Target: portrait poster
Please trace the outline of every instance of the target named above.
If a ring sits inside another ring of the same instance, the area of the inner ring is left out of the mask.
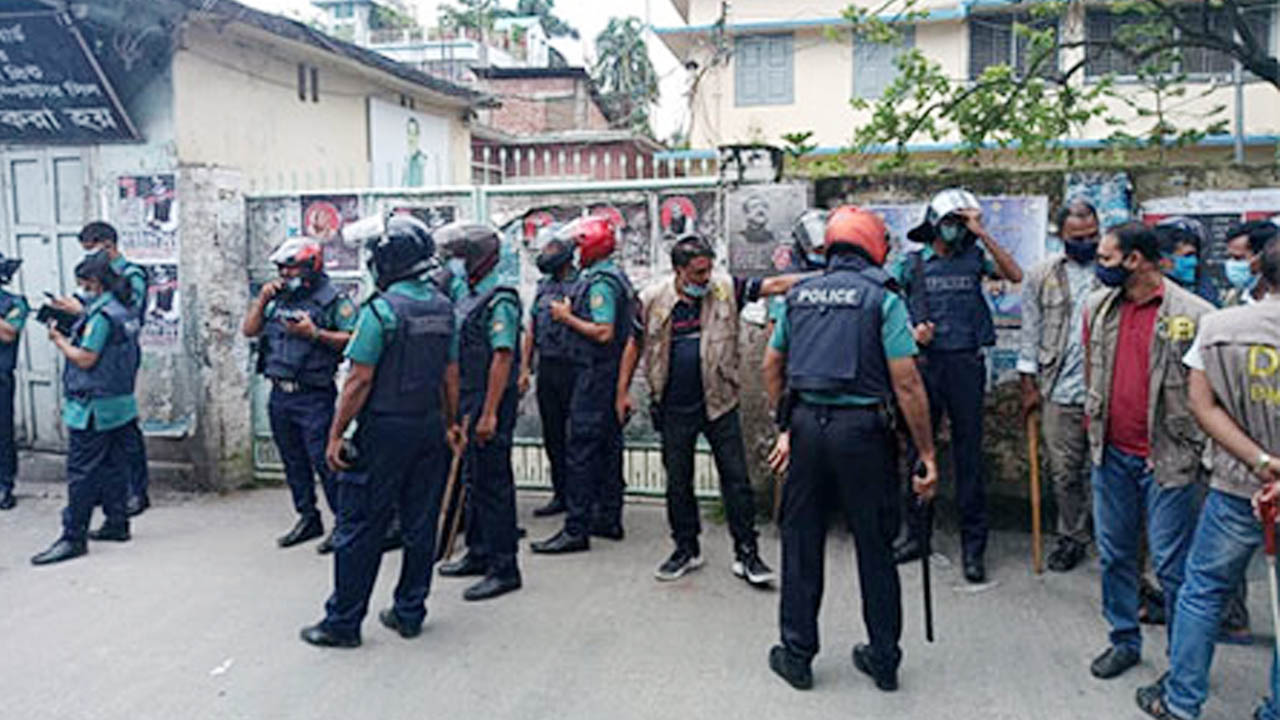
[[[139,343],[143,350],[164,354],[181,352],[181,304],[179,280],[179,267],[177,263],[151,263],[145,265],[149,280],[147,296]]]
[[[165,261],[176,262],[179,253],[178,242],[179,215],[174,174],[156,174],[152,175],[122,176],[117,179],[115,203],[112,220],[119,234],[119,249],[131,261]]]
[[[806,185],[798,184],[772,184],[768,185],[745,185],[728,192],[725,196],[729,269],[736,275],[764,276],[777,274],[785,270],[790,261],[790,231],[795,222],[806,209],[807,199]]]
[[[302,234],[320,241],[324,250],[326,271],[354,271],[359,269],[359,248],[341,240],[341,230],[345,224],[359,219],[359,198],[355,195],[334,196],[302,196]]]

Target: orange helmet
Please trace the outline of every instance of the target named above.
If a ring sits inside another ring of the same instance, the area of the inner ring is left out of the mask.
[[[605,258],[614,252],[616,245],[615,224],[608,217],[588,216],[575,220],[564,227],[559,233],[559,237],[573,242],[577,246],[583,266],[587,266]]]
[[[824,238],[824,252],[829,252],[834,245],[843,245],[862,250],[869,261],[878,266],[883,264],[889,250],[886,224],[879,214],[850,205],[845,205],[832,210],[829,215]]]

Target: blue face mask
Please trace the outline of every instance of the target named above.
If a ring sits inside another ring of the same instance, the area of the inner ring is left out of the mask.
[[[684,294],[693,299],[700,299],[706,296],[708,289],[708,285],[698,285],[690,283],[683,284],[682,290]]]
[[[303,279],[300,277],[291,277],[286,280],[285,287],[286,290],[291,293],[295,293],[303,288]]]
[[[1123,286],[1132,272],[1121,265],[1110,266],[1096,265],[1095,270],[1096,276],[1101,284],[1107,287],[1114,288]]]
[[[465,260],[462,258],[452,258],[447,261],[446,266],[452,275],[459,278],[465,279],[467,276]]]
[[[1087,264],[1093,262],[1096,256],[1097,244],[1094,240],[1084,240],[1064,239],[1063,242],[1065,254],[1073,261],[1079,264]]]
[[[1173,267],[1165,272],[1168,276],[1183,285],[1191,285],[1195,283],[1198,264],[1198,258],[1193,255],[1172,256]]]
[[[1254,281],[1254,277],[1251,271],[1251,262],[1248,260],[1236,259],[1228,259],[1224,261],[1224,270],[1227,281],[1235,288],[1243,290],[1250,287]]]
[[[806,253],[805,255],[806,261],[811,267],[820,268],[826,267],[827,261],[826,256],[818,253]]]
[[[963,237],[966,230],[964,226],[956,223],[946,222],[940,225],[938,229],[940,236],[944,242],[949,245],[954,245]]]

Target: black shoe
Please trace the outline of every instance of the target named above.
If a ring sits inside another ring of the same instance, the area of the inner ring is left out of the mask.
[[[127,516],[132,517],[137,516],[149,509],[150,505],[149,497],[145,495],[138,495],[129,497],[126,504]]]
[[[64,561],[87,554],[87,544],[83,542],[75,542],[64,539],[60,539],[46,550],[32,557],[30,561],[34,565],[46,565]]]
[[[494,598],[522,588],[521,576],[517,573],[513,575],[489,575],[479,582],[466,589],[463,595],[464,601],[480,601]]]
[[[11,489],[7,489],[0,491],[0,510],[8,510],[14,508],[16,505],[16,497]]]
[[[131,540],[130,530],[128,525],[118,526],[110,526],[104,523],[98,530],[91,530],[88,534],[88,539],[96,541],[125,542]]]
[[[1158,720],[1179,720],[1168,710],[1163,697],[1163,682],[1158,682],[1154,684],[1139,688],[1135,694],[1135,701],[1139,708],[1149,716]]]
[[[794,688],[798,690],[810,690],[813,684],[811,668],[808,663],[796,658],[781,645],[777,645],[771,648],[769,655],[769,668]]]
[[[410,626],[402,621],[392,608],[388,608],[381,611],[378,616],[381,623],[387,628],[396,632],[404,639],[411,639],[417,636],[421,633],[421,624]]]
[[[1061,573],[1068,572],[1076,567],[1086,556],[1086,545],[1071,538],[1064,537],[1059,539],[1056,547],[1047,560],[1047,566],[1052,571]]]
[[[288,533],[277,540],[279,547],[286,548],[302,543],[323,535],[323,525],[318,515],[300,518],[295,525]]]
[[[852,658],[855,668],[872,678],[879,689],[885,692],[892,692],[898,690],[898,682],[896,670],[884,672],[876,668],[871,647],[865,644],[858,644],[853,647]]]
[[[1140,653],[1132,648],[1113,646],[1097,657],[1091,664],[1091,672],[1094,677],[1101,679],[1111,679],[1117,677],[1140,662]]]
[[[561,554],[588,551],[590,547],[589,538],[585,536],[575,536],[563,530],[546,540],[533,542],[530,546],[533,552],[543,554]]]
[[[964,575],[967,581],[972,584],[980,584],[986,582],[986,572],[983,558],[979,556],[973,556],[964,559],[963,566]]]
[[[695,551],[679,545],[667,560],[663,562],[655,572],[655,578],[660,581],[674,581],[688,573],[703,566],[703,558]]]
[[[329,554],[334,551],[334,547],[333,543],[335,530],[330,532],[318,545],[316,549],[317,553],[323,555]]]
[[[534,517],[543,517],[552,516],[566,512],[566,507],[560,497],[553,497],[550,501],[544,505],[533,510]]]
[[[598,537],[616,541],[624,540],[625,534],[622,524],[600,524],[592,526],[590,530],[590,535],[594,537]]]
[[[439,565],[438,574],[443,577],[456,577],[483,576],[488,572],[489,562],[476,557],[470,551],[459,560]]]
[[[913,538],[909,538],[894,547],[894,555],[895,563],[900,565],[919,560],[922,555],[923,549],[919,541]]]
[[[761,560],[757,552],[753,550],[742,554],[733,562],[732,571],[734,575],[745,580],[752,586],[761,588],[770,586],[776,579],[775,573]]]
[[[527,529],[521,526],[518,526],[516,530],[517,539],[523,539],[527,537]]]
[[[397,527],[385,534],[381,544],[381,553],[389,552],[403,547],[403,538],[400,529]]]
[[[322,622],[314,626],[303,628],[300,632],[300,637],[305,643],[321,647],[346,648],[354,648],[361,645],[361,640],[358,634],[352,637],[343,637],[328,630],[324,627]]]

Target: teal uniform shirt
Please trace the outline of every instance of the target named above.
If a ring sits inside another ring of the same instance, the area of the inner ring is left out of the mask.
[[[66,397],[63,409],[63,421],[72,430],[88,430],[91,423],[96,431],[108,431],[126,424],[138,417],[136,398],[130,394],[101,398],[82,399]],[[106,346],[112,332],[111,321],[101,310],[113,299],[109,293],[103,293],[87,307],[89,318],[82,328],[78,347],[100,354]]]
[[[606,259],[595,264],[583,271],[583,277],[589,281],[588,296],[591,322],[598,324],[611,324],[615,322],[617,301],[616,292],[612,284],[602,276],[605,270],[614,269],[616,265],[612,259]]]
[[[519,301],[509,295],[503,294],[491,300],[489,310],[489,336],[491,347],[495,350],[516,350],[520,317]],[[481,295],[488,292],[498,284],[497,272],[493,272],[476,285],[474,292]]]
[[[7,322],[14,328],[16,333],[20,336],[30,311],[30,307],[25,297],[0,290],[0,292],[13,298],[14,303],[3,319]],[[15,336],[14,343],[18,343],[18,338]]]
[[[889,264],[886,270],[898,283],[900,287],[907,288],[911,279],[912,263],[909,252],[900,252]],[[997,268],[987,251],[983,248],[983,272],[991,278],[997,276]],[[921,252],[921,261],[927,262],[938,255],[931,244],[926,244]]]
[[[882,318],[881,335],[886,357],[891,360],[914,356],[919,353],[912,334],[906,304],[897,293],[886,292],[882,306]],[[872,405],[880,403],[882,399],[848,393],[805,391],[800,393],[801,400],[815,404],[847,406]],[[785,354],[789,348],[789,319],[784,311],[776,320],[769,346]]]
[[[358,364],[376,366],[389,339],[394,337],[398,320],[389,303],[379,295],[374,295],[360,310],[354,324],[354,332],[345,350],[345,357]],[[385,291],[416,300],[429,300],[440,292],[429,278],[398,280]],[[450,338],[449,353],[449,362],[457,362],[459,335],[456,326]]]
[[[357,327],[357,306],[347,295],[339,295],[337,299],[333,301],[328,310],[328,314],[319,325],[320,329],[339,332],[351,332]],[[278,306],[278,302],[274,299],[268,302],[263,315],[265,322],[273,318]]]
[[[124,304],[130,309],[135,311],[145,308],[147,297],[147,278],[145,270],[139,266],[129,261],[122,255],[117,255],[110,263],[110,268],[117,274],[128,279],[132,295],[129,302]],[[132,268],[137,268],[136,272],[128,272]]]

